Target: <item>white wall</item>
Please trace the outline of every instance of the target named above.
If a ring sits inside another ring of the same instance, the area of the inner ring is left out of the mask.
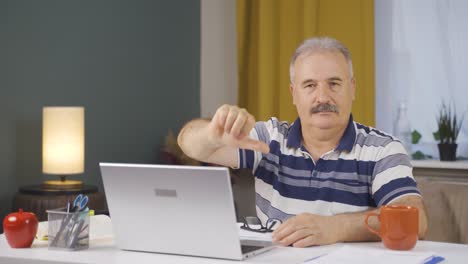
[[[468,15],[468,1],[460,0],[391,0],[375,0],[375,7],[376,97],[376,128],[392,133],[399,101],[405,101],[408,106],[408,115],[413,129],[417,129],[422,135],[422,144],[413,147],[413,151],[419,149],[426,153],[438,157],[436,142],[431,133],[437,130],[436,116],[442,101],[455,103],[459,114],[468,110]],[[468,114],[458,139],[459,143],[458,155],[468,156]]]
[[[201,64],[200,93],[201,117],[211,117],[219,106],[226,103],[231,104],[237,104],[238,79],[237,72],[237,44],[236,21],[236,0],[201,0]]]

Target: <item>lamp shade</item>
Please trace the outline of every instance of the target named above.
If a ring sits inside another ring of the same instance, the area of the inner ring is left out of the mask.
[[[43,173],[50,174],[78,174],[84,172],[84,107],[43,107],[43,154],[42,159],[43,163]]]

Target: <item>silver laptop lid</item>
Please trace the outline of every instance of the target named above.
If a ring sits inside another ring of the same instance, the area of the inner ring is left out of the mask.
[[[116,238],[116,246],[122,249],[175,254],[234,259],[242,259],[229,173],[228,169],[223,167],[208,167],[128,164],[100,163],[105,192]]]

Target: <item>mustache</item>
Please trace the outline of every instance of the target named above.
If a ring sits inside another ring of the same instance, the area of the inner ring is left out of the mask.
[[[330,112],[339,113],[339,111],[338,106],[326,103],[324,104],[320,104],[311,108],[310,110],[310,114],[313,114],[323,112]]]

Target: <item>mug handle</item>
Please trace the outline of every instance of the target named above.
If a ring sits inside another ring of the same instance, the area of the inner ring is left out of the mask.
[[[373,233],[380,237],[381,237],[380,233],[374,229],[370,227],[369,222],[368,224],[368,219],[372,216],[376,216],[380,222],[380,215],[376,213],[371,212],[367,214],[365,219],[365,223],[368,230]]]

